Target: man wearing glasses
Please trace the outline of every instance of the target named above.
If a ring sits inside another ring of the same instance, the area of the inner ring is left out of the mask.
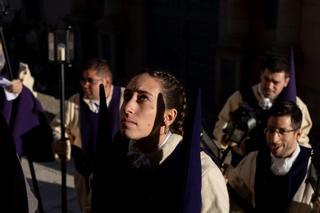
[[[263,130],[266,124],[267,111],[275,101],[283,100],[281,96],[282,92],[289,88],[289,84],[295,84],[295,79],[290,77],[294,76],[293,68],[289,69],[287,57],[285,57],[276,53],[269,53],[265,55],[260,71],[260,83],[253,86],[244,85],[244,87],[234,93],[227,101],[218,116],[218,120],[213,131],[214,141],[221,150],[225,150],[228,146],[225,145],[229,143],[227,135],[225,132],[227,125],[231,120],[231,113],[234,112],[243,105],[247,105],[260,115],[258,119],[257,126],[250,132],[248,137],[241,144],[241,150],[238,147],[239,142],[231,144],[232,155],[228,152],[229,157],[224,160],[223,164],[231,164],[234,166],[247,154],[251,151],[254,151],[264,147],[265,145],[261,139],[264,139]],[[312,121],[307,106],[296,94],[295,97],[289,99],[285,98],[285,100],[294,100],[301,110],[303,115],[301,136],[298,143],[310,148],[310,146],[308,134],[312,126]],[[254,143],[258,140],[260,144]]]
[[[51,124],[56,142],[53,147],[55,152],[58,154],[65,154],[69,160],[70,158],[70,153],[75,163],[76,174],[75,172],[75,184],[80,208],[82,212],[89,212],[90,206],[88,201],[89,185],[89,177],[93,170],[93,157],[95,152],[95,148],[97,136],[97,132],[99,105],[99,85],[103,84],[106,96],[106,101],[108,108],[108,112],[112,120],[112,134],[115,135],[119,128],[120,123],[119,118],[119,111],[123,98],[123,94],[124,88],[112,85],[112,74],[109,65],[106,60],[97,59],[93,59],[85,66],[80,83],[83,89],[83,91],[70,97],[65,106],[65,126],[67,142],[67,147],[60,139],[61,135],[60,118],[58,114]],[[71,143],[71,154],[69,149]]]
[[[309,181],[307,181],[309,176],[311,149],[299,145],[298,141],[301,136],[302,113],[298,106],[293,102],[287,101],[283,101],[274,104],[270,110],[265,133],[268,149],[251,152],[233,169],[229,168],[226,174],[230,190],[233,192],[233,202],[236,196],[241,202],[242,206],[237,208],[245,208],[246,211],[251,210],[255,212],[310,212],[319,207],[313,203],[314,199],[314,191]],[[234,204],[232,208],[236,208]]]

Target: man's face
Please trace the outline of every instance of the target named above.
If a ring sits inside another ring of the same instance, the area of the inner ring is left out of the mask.
[[[88,69],[90,70],[85,70],[83,73],[83,78],[81,82],[82,88],[83,86],[84,97],[89,99],[92,100],[99,100],[99,85],[102,84],[103,84],[105,88],[109,88],[110,84],[110,82],[108,79],[108,77],[104,77],[98,76],[96,70],[92,69]],[[106,95],[108,95],[108,91],[106,91]]]
[[[261,73],[261,89],[264,96],[264,97],[272,99],[272,100],[276,98],[287,85],[289,81],[289,77],[286,77],[285,72],[280,72],[272,73],[270,70],[266,69]]]
[[[158,99],[161,89],[161,83],[157,80],[147,74],[143,74],[134,79],[130,81],[124,93],[124,101],[121,107],[121,131],[123,135],[130,139],[138,140],[149,136],[154,129],[156,123],[158,123],[156,118],[159,111],[158,103]]]
[[[279,158],[283,158],[290,157],[291,155],[295,150],[296,146],[296,142],[297,142],[300,135],[300,129],[298,130],[294,130],[291,125],[291,120],[290,116],[282,116],[278,117],[275,116],[271,116],[268,120],[268,125],[266,129],[266,135],[267,143],[273,155]]]

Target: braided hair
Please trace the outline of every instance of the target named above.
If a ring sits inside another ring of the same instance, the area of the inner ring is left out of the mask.
[[[164,98],[165,105],[166,109],[170,109],[175,108],[178,112],[177,116],[174,122],[170,127],[170,131],[178,134],[183,135],[184,131],[183,130],[184,121],[186,116],[187,102],[186,93],[184,88],[180,82],[180,81],[175,78],[172,74],[166,72],[160,71],[148,71],[147,73],[152,77],[158,79],[162,84],[162,90],[161,92]]]

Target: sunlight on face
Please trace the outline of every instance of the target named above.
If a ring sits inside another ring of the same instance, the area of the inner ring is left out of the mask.
[[[285,72],[280,72],[272,73],[270,70],[266,69],[261,73],[261,87],[263,95],[267,98],[274,99],[278,96],[283,89],[285,87],[286,87],[289,81],[289,78],[285,76]]]
[[[83,78],[81,82],[83,89],[85,99],[86,98],[93,100],[99,100],[99,84],[102,83],[102,78],[98,76],[96,70],[92,69],[90,69],[83,72]]]
[[[156,118],[158,109],[157,105],[158,103],[158,97],[161,91],[162,84],[156,79],[147,74],[143,74],[136,77],[130,81],[125,91],[124,96],[124,101],[121,107],[121,131],[123,135],[130,139],[138,140],[145,137],[149,136],[152,131],[157,127],[157,123],[155,123]]]
[[[92,100],[99,100],[99,85],[102,84],[104,85],[106,97],[108,97],[110,95],[111,85],[111,80],[110,76],[100,76],[98,75],[96,70],[94,69],[88,69],[83,72],[81,83],[83,89],[84,95],[84,97],[89,99]]]

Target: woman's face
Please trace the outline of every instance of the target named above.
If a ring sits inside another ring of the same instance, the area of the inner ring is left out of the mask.
[[[163,102],[159,101],[161,95],[159,95],[161,91],[162,85],[160,81],[152,77],[148,74],[143,74],[136,77],[130,81],[124,93],[124,101],[121,107],[121,126],[120,128],[123,135],[130,139],[137,140],[147,137],[155,130],[159,129],[163,118],[164,106]]]

